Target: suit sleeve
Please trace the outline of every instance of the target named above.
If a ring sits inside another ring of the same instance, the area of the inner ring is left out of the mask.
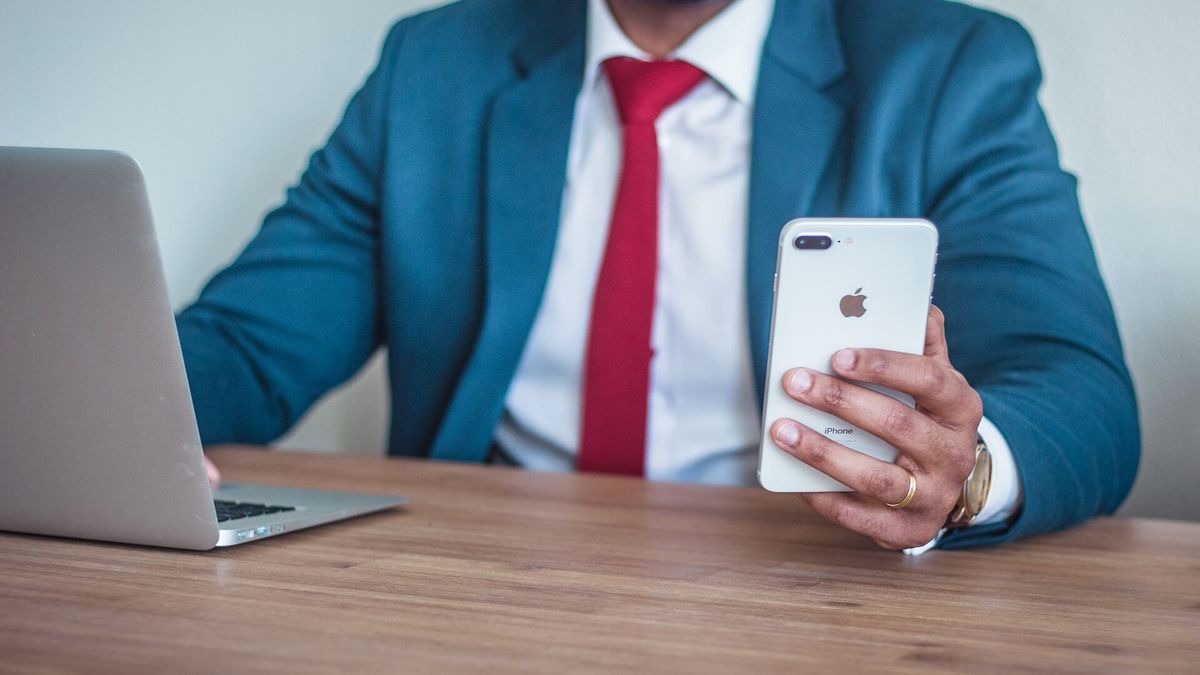
[[[954,532],[943,540],[942,547],[953,548],[995,543],[1071,526],[1096,515],[1111,513],[1122,503],[1134,480],[1139,457],[1139,426],[1132,384],[1125,364],[1114,316],[1079,208],[1074,178],[1060,168],[1055,143],[1037,98],[1041,75],[1033,43],[1023,28],[1009,19],[987,14],[963,40],[937,100],[927,148],[925,197],[928,212],[941,231],[941,250],[934,299],[945,312],[950,357],[983,397],[986,417],[1001,431],[1013,451],[1024,492],[1024,504],[1014,520]]]
[[[379,302],[378,228],[388,85],[401,38],[398,25],[385,42],[379,65],[352,99],[326,145],[315,153],[298,183],[288,191],[285,203],[267,216],[258,233],[233,263],[209,281],[197,300],[177,316],[177,326],[203,443],[266,443],[284,433],[320,395],[352,376],[382,341]]]

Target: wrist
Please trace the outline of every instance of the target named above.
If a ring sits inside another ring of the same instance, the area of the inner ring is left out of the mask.
[[[930,541],[921,546],[903,549],[903,554],[913,556],[920,555],[936,547],[948,531],[972,525],[985,507],[990,492],[992,473],[991,455],[985,441],[980,436],[977,440],[975,462],[971,472],[964,481],[959,497],[947,518],[946,523]]]

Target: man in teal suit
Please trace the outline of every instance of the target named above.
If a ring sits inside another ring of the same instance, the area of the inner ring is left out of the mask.
[[[1040,73],[1032,42],[1015,22],[980,10],[932,0],[468,0],[400,21],[389,33],[378,64],[327,143],[239,258],[215,277],[177,321],[204,443],[272,441],[290,427],[318,397],[354,374],[377,347],[387,347],[392,407],[390,454],[631,473],[658,479],[732,483],[751,481],[778,229],[795,216],[924,217],[938,224],[942,248],[924,356],[861,350],[840,352],[832,366],[848,379],[884,383],[915,395],[914,411],[852,384],[805,371],[788,373],[788,393],[875,432],[901,450],[899,465],[880,465],[784,419],[771,427],[775,443],[858,491],[805,497],[819,513],[888,547],[981,545],[1065,527],[1117,508],[1134,482],[1139,450],[1137,411],[1111,308],[1079,213],[1074,180],[1059,167],[1055,145],[1036,99]],[[996,491],[964,521],[959,496],[984,448],[994,456]],[[942,533],[948,518],[969,526]]]

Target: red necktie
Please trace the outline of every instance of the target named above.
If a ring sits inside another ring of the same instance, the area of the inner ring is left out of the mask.
[[[583,384],[583,409],[578,468],[583,471],[643,475],[644,471],[652,349],[651,342],[658,257],[659,158],[655,122],[664,109],[680,99],[705,78],[704,72],[683,61],[643,61],[619,56],[603,63],[623,129],[623,160],[606,247],[594,294]]]

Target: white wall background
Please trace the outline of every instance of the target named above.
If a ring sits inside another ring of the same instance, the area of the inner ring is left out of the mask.
[[[146,173],[164,255],[172,301],[178,308],[194,296],[205,279],[236,254],[338,119],[342,106],[371,67],[386,28],[394,19],[440,0],[215,0],[199,3],[134,0],[0,0],[0,144],[119,148],[139,158]],[[1193,0],[979,0],[1024,22],[1039,44],[1046,76],[1043,99],[1060,142],[1065,165],[1080,176],[1083,205],[1114,300],[1141,399],[1145,451],[1141,475],[1124,513],[1200,519],[1200,236],[1200,40],[1200,3]],[[281,445],[377,454],[384,444],[387,413],[383,370],[378,358],[360,379],[324,400]]]

